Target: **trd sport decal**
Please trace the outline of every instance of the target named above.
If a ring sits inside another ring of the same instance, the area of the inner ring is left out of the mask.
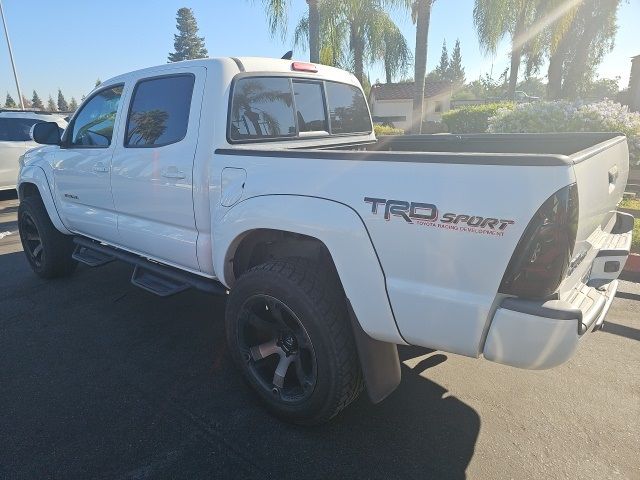
[[[368,197],[364,197],[364,201],[371,204],[371,213],[377,216],[379,208],[384,208],[384,219],[388,221],[394,216],[402,218],[408,223],[441,228],[450,230],[497,236],[503,236],[508,226],[514,224],[513,220],[494,218],[452,213],[444,213],[440,219],[438,208],[434,204]]]

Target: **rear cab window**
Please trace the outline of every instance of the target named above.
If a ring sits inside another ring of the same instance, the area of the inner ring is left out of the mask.
[[[368,107],[362,91],[357,86],[330,81],[292,77],[273,77],[247,76],[236,80],[233,85],[228,124],[228,140],[234,143],[248,141],[282,140],[316,136],[362,134],[370,134],[372,129]]]

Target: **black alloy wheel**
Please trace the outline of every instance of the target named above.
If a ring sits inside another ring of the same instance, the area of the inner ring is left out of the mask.
[[[317,363],[314,348],[306,330],[294,312],[281,301],[268,295],[258,294],[247,299],[241,307],[237,335],[238,345],[250,373],[261,388],[289,404],[299,403],[309,398],[317,382]]]

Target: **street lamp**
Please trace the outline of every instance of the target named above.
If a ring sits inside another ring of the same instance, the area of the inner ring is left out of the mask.
[[[18,93],[19,100],[21,108],[24,110],[25,106],[24,105],[23,98],[19,83],[12,50],[8,31],[6,23],[3,9],[2,4],[2,0],[0,0],[0,14],[4,28],[10,59],[12,66],[14,76]]]

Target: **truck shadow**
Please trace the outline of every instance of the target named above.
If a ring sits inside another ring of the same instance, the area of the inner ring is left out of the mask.
[[[225,300],[190,291],[163,300],[129,285],[130,268],[117,262],[97,269],[80,268],[72,278],[46,282],[31,274],[21,252],[0,255],[0,312],[0,381],[4,393],[0,397],[0,422],[5,432],[0,437],[0,476],[34,478],[49,476],[67,478],[141,478],[190,478],[464,478],[481,427],[478,412],[420,373],[446,360],[444,355],[424,349],[401,348],[402,360],[428,355],[410,368],[402,365],[403,380],[398,389],[379,405],[372,405],[365,394],[330,423],[313,429],[289,425],[271,417],[249,391],[232,364],[226,348],[223,323]]]

